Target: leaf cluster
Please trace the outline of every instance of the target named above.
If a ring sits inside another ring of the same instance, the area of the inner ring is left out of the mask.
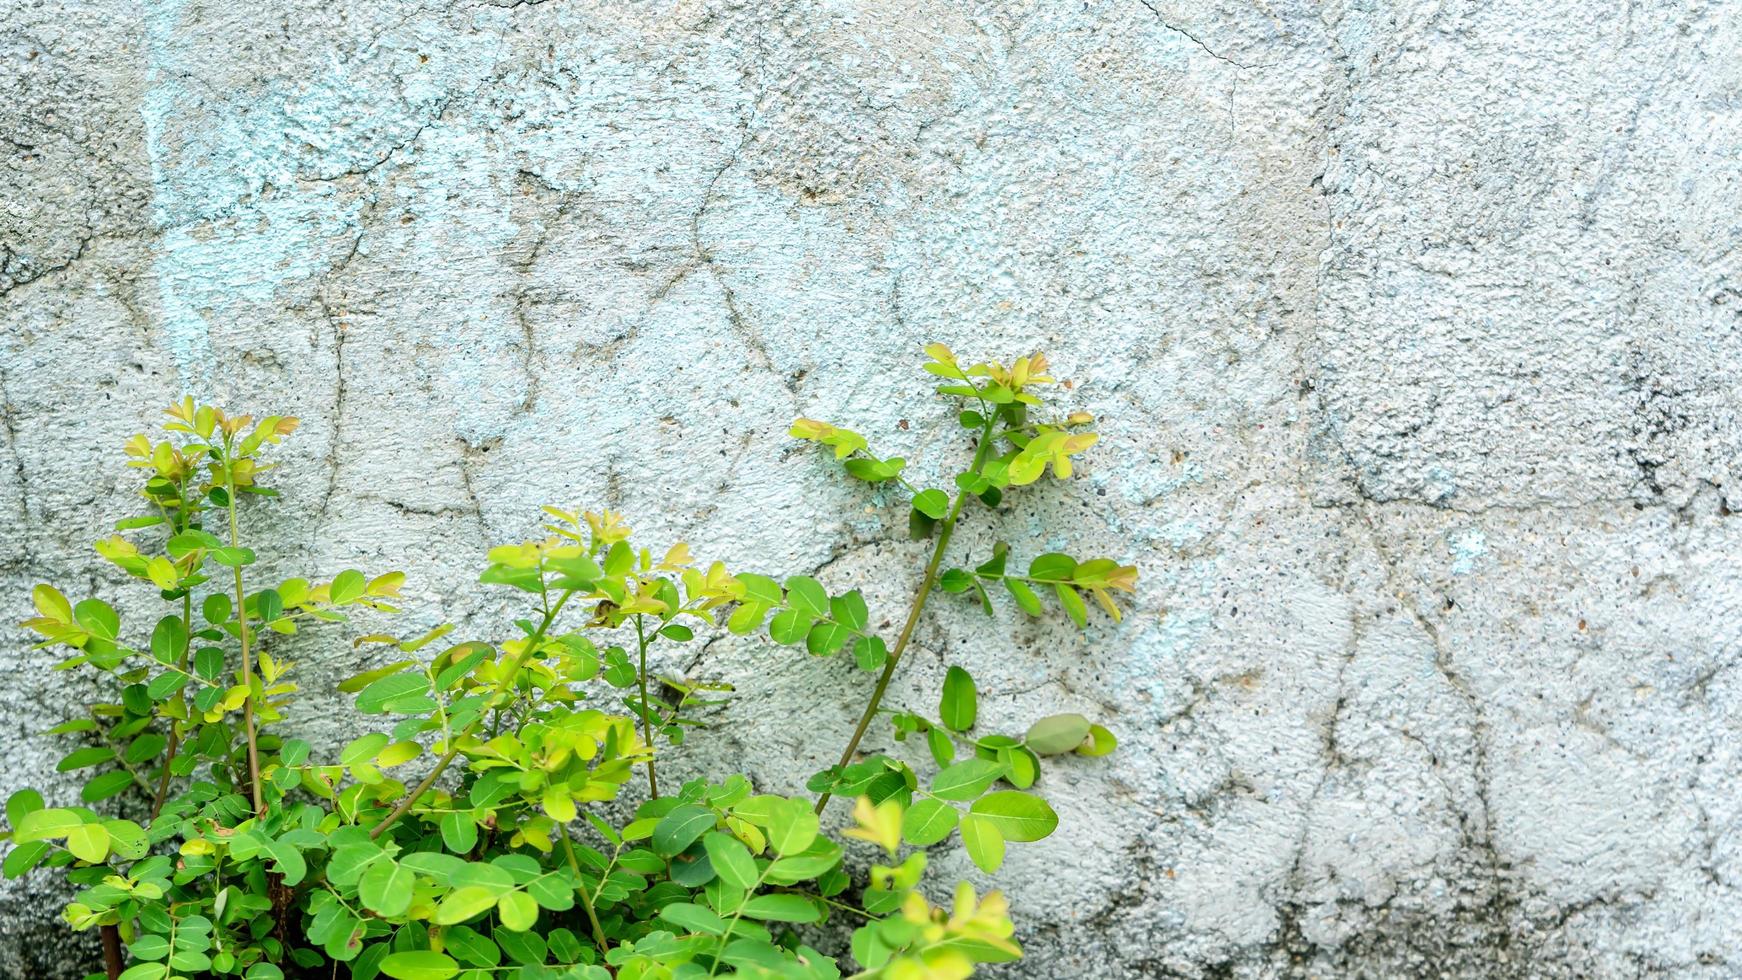
[[[80,802],[53,806],[32,789],[7,801],[7,877],[53,868],[79,889],[63,913],[71,928],[104,930],[126,945],[122,980],[349,975],[357,980],[804,978],[870,978],[951,980],[1020,955],[1003,896],[960,883],[948,907],[934,904],[925,885],[930,849],[953,836],[981,870],[997,870],[1009,844],[1045,839],[1059,818],[1035,789],[1043,758],[1111,752],[1113,734],[1074,712],[1039,719],[1021,737],[976,733],[977,691],[965,669],[951,667],[934,716],[882,708],[881,700],[931,592],[974,592],[988,607],[993,584],[1034,617],[1048,594],[1080,628],[1087,620],[1086,595],[1117,620],[1114,593],[1133,591],[1136,569],[1111,560],[1039,555],[1022,575],[1008,572],[1005,546],[971,571],[939,569],[967,499],[989,508],[1048,468],[1061,479],[1094,439],[1085,416],[1034,422],[1047,369],[1044,356],[965,366],[936,344],[926,365],[975,437],[973,459],[946,491],[907,484],[903,459],[878,457],[856,432],[801,418],[792,434],[828,446],[853,478],[907,487],[910,529],[936,543],[901,633],[884,636],[859,590],[832,591],[811,575],[769,576],[696,561],[685,544],[644,547],[620,515],[545,508],[544,537],[490,549],[478,581],[514,594],[525,611],[506,636],[457,638],[450,623],[408,637],[372,631],[349,645],[384,660],[339,685],[375,730],[321,749],[283,730],[297,689],[282,637],[396,611],[404,576],[396,571],[261,580],[242,531],[241,501],[272,496],[265,453],[296,429],[294,418],[233,416],[188,399],[170,409],[161,435],[127,441],[128,465],[142,471],[141,509],[95,545],[100,558],[155,588],[160,613],[136,618],[96,595],[73,601],[49,584],[36,587],[26,626],[64,655],[55,669],[94,671],[106,695],[49,733],[75,742],[56,768],[81,775]],[[813,776],[802,798],[759,793],[742,773],[717,773],[661,793],[657,760],[700,730],[729,685],[652,672],[661,651],[722,631],[828,656],[844,653],[879,678],[839,764]],[[936,771],[926,778],[905,760],[856,751],[872,719],[887,716],[895,742],[923,738]],[[818,926],[844,915],[855,925],[849,950],[821,952]],[[831,794],[855,798],[851,825],[837,833],[820,817]],[[870,848],[884,864],[851,860],[854,847]]]

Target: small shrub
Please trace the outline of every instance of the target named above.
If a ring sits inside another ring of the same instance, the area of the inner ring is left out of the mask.
[[[189,399],[170,409],[162,439],[134,436],[124,450],[143,477],[144,510],[95,546],[102,558],[159,590],[160,614],[131,629],[102,597],[71,601],[49,584],[36,586],[29,628],[69,654],[56,668],[95,670],[112,693],[51,733],[79,741],[56,768],[88,774],[77,805],[51,807],[32,789],[10,797],[7,877],[51,867],[80,889],[64,913],[72,928],[104,932],[109,976],[140,980],[180,977],[526,978],[840,978],[957,978],[1020,955],[1003,897],[960,884],[946,907],[921,886],[929,848],[953,837],[981,870],[996,871],[1008,845],[1046,838],[1058,817],[1034,788],[1047,756],[1111,752],[1114,736],[1077,713],[1041,718],[1021,736],[977,733],[976,684],[962,667],[949,667],[934,715],[884,707],[884,697],[933,590],[970,594],[990,612],[996,592],[1033,617],[1055,605],[1080,628],[1092,602],[1117,620],[1113,592],[1132,590],[1137,570],[1114,561],[1042,554],[1018,574],[1004,545],[974,569],[946,568],[951,537],[966,507],[991,508],[1050,469],[1061,480],[1095,439],[1085,414],[1041,420],[1045,358],[961,367],[947,348],[933,344],[925,370],[942,378],[974,450],[950,489],[915,486],[899,458],[879,458],[856,432],[801,418],[791,435],[827,446],[850,476],[895,490],[910,504],[910,533],[935,542],[900,632],[886,642],[858,591],[833,594],[805,575],[780,579],[695,561],[681,542],[659,551],[638,544],[619,515],[546,509],[548,538],[490,549],[480,582],[523,596],[526,611],[510,637],[452,643],[448,625],[413,638],[367,635],[355,643],[391,645],[397,658],[339,685],[380,728],[326,755],[282,730],[295,687],[278,638],[345,621],[352,611],[395,612],[402,573],[261,582],[242,529],[243,501],[272,496],[264,454],[297,427],[294,418],[232,416]],[[877,678],[837,764],[808,781],[815,799],[759,794],[744,775],[723,772],[673,788],[659,783],[658,756],[680,746],[713,689],[649,676],[648,651],[717,628],[852,661]],[[898,758],[858,755],[861,738],[884,715],[898,740],[921,740],[936,770],[926,777]],[[840,917],[853,925],[850,967],[806,944],[830,933],[808,927]],[[833,796],[852,798],[852,824],[835,838],[818,819]],[[843,859],[850,840],[868,841],[883,862],[856,876]],[[601,807],[644,780],[646,795],[623,825]]]

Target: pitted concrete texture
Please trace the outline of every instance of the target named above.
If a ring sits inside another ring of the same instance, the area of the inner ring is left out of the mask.
[[[87,544],[132,505],[117,447],[181,392],[306,420],[282,453],[284,501],[256,518],[269,571],[405,568],[408,630],[449,617],[481,630],[510,609],[472,583],[485,545],[533,533],[539,503],[622,509],[652,542],[686,536],[698,555],[864,589],[878,616],[897,618],[923,559],[896,507],[784,437],[796,413],[841,421],[930,477],[961,461],[958,438],[918,372],[918,345],[936,338],[973,357],[1046,350],[1105,432],[1076,483],[1044,486],[964,528],[963,547],[1111,554],[1143,566],[1134,614],[1081,635],[944,600],[924,623],[893,698],[924,706],[953,661],[976,672],[993,726],[1081,709],[1122,735],[1119,754],[1052,766],[1043,787],[1065,817],[1058,837],[1014,852],[1004,874],[1031,956],[1001,977],[1737,977],[1742,956],[1742,499],[1742,7],[1733,2],[1414,2],[721,2],[0,1],[0,376],[5,620],[23,618],[31,583],[114,590]],[[769,789],[793,790],[832,756],[869,685],[849,668],[754,642],[725,640],[662,654],[662,669],[733,682],[740,692],[673,774],[741,763]],[[9,625],[0,704],[8,753],[0,784],[70,793],[44,730],[89,691]],[[38,878],[0,892],[0,973],[69,977],[87,948],[51,920],[60,894]],[[356,727],[330,684],[369,660],[336,632],[287,646],[309,695],[296,726],[332,746]],[[956,852],[938,851],[944,877],[972,871]]]

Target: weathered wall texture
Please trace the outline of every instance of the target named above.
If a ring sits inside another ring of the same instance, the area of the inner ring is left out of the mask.
[[[936,468],[956,453],[914,369],[923,339],[990,356],[1045,348],[1107,432],[1082,483],[1042,490],[966,538],[1124,555],[1144,566],[1139,614],[1087,636],[1005,620],[989,635],[958,605],[928,620],[897,696],[928,699],[947,660],[974,665],[1000,722],[1071,707],[1103,716],[1125,739],[1119,756],[1061,768],[1047,787],[1068,821],[1053,846],[1021,849],[1005,874],[1034,953],[1011,977],[1742,976],[1742,518],[1742,109],[1742,6],[1723,2],[1361,2],[1114,0],[967,5],[941,2],[441,2],[0,2],[1,551],[5,620],[21,617],[32,581],[97,586],[88,544],[127,503],[116,447],[180,391],[301,418],[270,532],[292,568],[405,567],[417,624],[448,615],[482,627],[504,610],[469,585],[484,545],[531,533],[539,502],[621,508],[652,536],[688,536],[699,554],[861,586],[889,613],[913,582],[920,552],[889,537],[902,521],[783,437],[795,413],[835,417]],[[742,686],[716,759],[754,751],[757,778],[789,790],[834,750],[866,682],[839,665],[722,641],[692,669]],[[31,739],[79,697],[9,625],[0,670],[5,785],[56,785],[49,746]],[[0,901],[0,963],[11,977],[68,975],[42,886],[12,885]],[[334,646],[302,648],[304,685],[320,692],[356,658]],[[317,738],[340,739],[339,701],[318,695],[301,724]]]

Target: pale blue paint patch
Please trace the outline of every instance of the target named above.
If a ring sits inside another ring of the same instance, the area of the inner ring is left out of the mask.
[[[331,186],[308,191],[297,188],[291,135],[269,99],[251,115],[188,85],[188,80],[200,78],[204,67],[197,58],[204,33],[180,26],[187,0],[157,0],[146,7],[148,88],[141,106],[153,181],[152,219],[158,235],[153,262],[162,327],[185,391],[210,394],[217,368],[215,331],[222,336],[233,303],[269,305],[283,284],[314,276],[326,268],[322,241],[356,227],[359,203],[341,203]]]
[[[1451,568],[1452,573],[1458,575],[1466,575],[1476,570],[1480,561],[1488,552],[1485,534],[1482,530],[1475,528],[1468,528],[1448,534],[1447,543],[1448,549],[1453,557]]]
[[[1440,466],[1432,466],[1428,472],[1424,492],[1434,504],[1443,503],[1455,497],[1459,492],[1454,473]]]
[[[171,166],[167,161],[166,134],[176,106],[185,97],[178,77],[176,28],[187,0],[152,0],[144,5],[147,64],[146,75],[147,89],[140,107],[153,184],[152,221],[162,231],[176,220],[178,209]],[[166,247],[159,241],[153,263],[159,297],[161,323],[184,391],[209,391],[215,361],[208,326],[192,302],[177,291],[172,284],[181,279],[172,267],[166,268]]]
[[[1173,471],[1159,464],[1130,467],[1116,471],[1102,469],[1095,472],[1091,479],[1094,484],[1113,484],[1125,501],[1142,504],[1176,492],[1185,487],[1203,483],[1207,477],[1204,467],[1196,461],[1188,461]]]
[[[228,41],[187,20],[188,0],[150,0],[144,6],[147,88],[140,107],[153,183],[151,217],[157,236],[152,263],[162,328],[184,391],[211,394],[225,333],[259,307],[271,307],[284,286],[314,278],[329,268],[332,255],[356,240],[363,201],[328,180],[348,173],[364,173],[385,161],[426,122],[418,111],[446,98],[445,88],[417,69],[413,49],[379,52],[377,59],[391,59],[402,90],[384,94],[369,73],[371,60],[335,50],[322,59],[318,78],[286,77],[231,90],[213,53]],[[455,65],[454,71],[474,71],[476,66]]]
[[[1208,532],[1204,527],[1197,522],[1189,519],[1181,519],[1169,522],[1156,531],[1155,537],[1178,549],[1196,543],[1204,538]]]
[[[1128,685],[1149,694],[1158,715],[1170,713],[1168,677],[1178,677],[1183,671],[1186,657],[1210,628],[1212,616],[1207,610],[1182,610],[1170,612],[1159,624],[1140,633],[1131,644],[1128,657],[1123,663],[1123,674]]]

